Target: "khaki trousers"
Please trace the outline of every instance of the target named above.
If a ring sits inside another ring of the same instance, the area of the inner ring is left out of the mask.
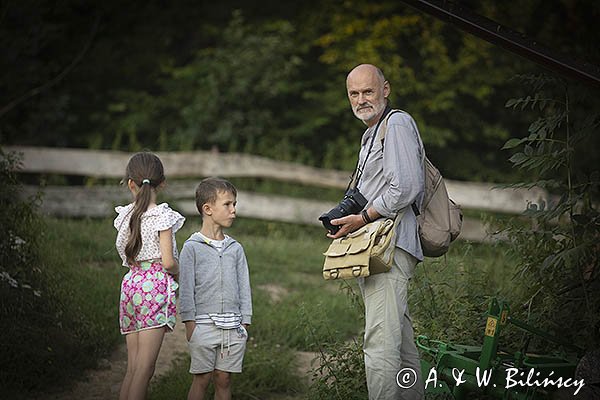
[[[416,259],[401,249],[396,247],[393,267],[389,272],[358,279],[365,306],[365,321],[364,356],[368,391],[370,400],[424,399],[424,383],[422,379],[418,352],[414,340],[412,324],[408,311],[407,298],[408,283],[413,274],[416,263]],[[402,369],[402,374],[397,376]]]

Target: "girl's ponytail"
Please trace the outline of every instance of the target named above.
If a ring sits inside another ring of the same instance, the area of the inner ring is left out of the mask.
[[[142,247],[141,226],[141,219],[142,215],[147,209],[152,197],[152,187],[148,184],[142,184],[136,196],[134,208],[130,220],[130,234],[129,239],[125,248],[125,254],[127,258],[127,262],[131,265],[135,264],[135,258],[139,253]]]
[[[165,179],[163,166],[159,158],[155,154],[144,152],[135,154],[130,160],[127,166],[126,173],[126,182],[130,179],[137,185],[139,189],[135,198],[135,202],[130,221],[130,233],[128,241],[125,248],[125,253],[128,265],[135,265],[135,260],[142,247],[142,239],[141,230],[142,216],[147,210],[152,198],[152,193],[157,187],[163,183]]]

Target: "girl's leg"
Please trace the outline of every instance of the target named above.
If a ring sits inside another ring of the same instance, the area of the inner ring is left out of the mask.
[[[127,368],[126,372],[120,391],[119,400],[128,400],[128,394],[134,372],[135,360],[137,356],[138,340],[138,332],[133,332],[135,333],[130,333],[125,336],[126,340],[127,352]]]
[[[212,372],[207,373],[199,374],[194,374],[192,383],[189,390],[187,400],[203,400],[211,378]]]
[[[231,400],[231,373],[219,370],[215,370],[213,376],[214,383],[215,389],[215,400]]]
[[[166,328],[161,327],[159,328],[144,330],[138,332],[136,356],[134,362],[133,374],[131,380],[127,400],[145,400],[149,382],[153,375],[155,369],[155,365],[162,343]]]

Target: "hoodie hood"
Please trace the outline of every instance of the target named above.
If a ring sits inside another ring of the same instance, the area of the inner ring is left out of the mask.
[[[207,244],[212,246],[211,243],[211,239],[207,238],[199,232],[194,232],[186,241],[186,242],[190,241]],[[225,235],[225,237],[223,245],[223,249],[224,249],[233,243],[237,242],[236,241],[235,239],[227,235]]]

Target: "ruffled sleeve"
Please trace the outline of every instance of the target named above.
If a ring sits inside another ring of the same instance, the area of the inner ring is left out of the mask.
[[[173,233],[177,232],[183,225],[185,221],[185,217],[176,211],[172,210],[167,203],[163,203],[156,207],[157,211],[156,218],[154,226],[157,231],[163,231],[168,229],[172,229]]]
[[[133,203],[126,206],[119,206],[115,207],[115,212],[118,214],[113,223],[114,227],[118,230],[120,230],[121,226],[122,226],[125,219],[131,210],[133,206]]]

